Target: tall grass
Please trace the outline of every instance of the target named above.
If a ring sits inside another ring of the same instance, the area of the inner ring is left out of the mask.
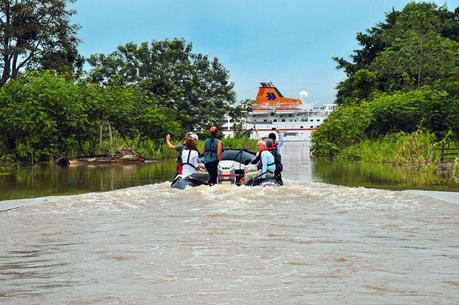
[[[344,160],[360,160],[365,162],[388,163],[399,166],[411,166],[420,169],[425,169],[431,167],[436,167],[436,163],[440,162],[440,151],[437,149],[444,145],[453,145],[447,135],[442,141],[437,141],[435,135],[429,131],[418,130],[412,133],[406,133],[402,132],[394,134],[389,134],[377,140],[364,140],[358,144],[345,148],[339,153],[338,158]]]

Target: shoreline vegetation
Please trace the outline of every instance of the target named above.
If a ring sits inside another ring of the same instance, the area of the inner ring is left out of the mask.
[[[315,158],[322,159],[351,160],[400,167],[412,168],[422,173],[435,173],[441,176],[444,169],[450,173],[449,180],[459,184],[459,154],[454,155],[445,162],[441,162],[441,148],[459,148],[459,8],[451,12],[444,6],[423,2],[413,2],[408,4],[400,11],[393,10],[387,13],[384,21],[356,35],[360,48],[353,51],[349,59],[334,57],[338,69],[343,69],[348,77],[337,85],[337,108],[312,135],[311,155]]]
[[[221,127],[227,113],[234,123],[234,130],[239,127],[253,100],[236,101],[234,85],[229,79],[229,72],[218,59],[193,51],[192,43],[180,38],[125,43],[106,54],[93,54],[85,58],[78,53],[78,26],[69,22],[76,12],[69,8],[72,0],[35,0],[20,5],[12,0],[7,0],[1,16],[4,27],[13,30],[0,32],[0,51],[0,162],[39,163],[80,156],[112,155],[120,148],[129,147],[146,159],[174,158],[175,152],[166,148],[163,138],[167,132],[173,135],[173,143],[179,144],[185,132],[205,130],[214,125]],[[401,10],[387,12],[384,20],[355,36],[360,47],[352,52],[348,58],[334,57],[337,67],[345,72],[346,78],[337,85],[337,108],[312,135],[311,154],[314,158],[348,160],[412,167],[420,171],[434,171],[438,169],[440,147],[459,147],[459,7],[452,12],[446,7],[427,2],[410,2]],[[256,148],[249,139],[222,140],[225,147]],[[454,177],[458,178],[458,161],[452,160],[451,167]],[[85,62],[90,69],[83,70]]]

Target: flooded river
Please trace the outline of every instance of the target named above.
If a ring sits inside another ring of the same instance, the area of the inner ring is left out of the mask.
[[[100,193],[93,193],[53,199],[41,204],[30,205],[0,213],[0,304],[457,304],[459,295],[459,205],[405,192],[330,185],[312,181],[314,167],[305,154],[293,153],[298,149],[292,146],[284,150],[286,186],[279,188],[253,188],[222,185],[211,188],[200,187],[183,191],[171,189],[169,183],[164,182]]]

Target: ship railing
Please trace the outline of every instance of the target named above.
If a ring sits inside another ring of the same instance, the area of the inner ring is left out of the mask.
[[[278,104],[274,105],[266,104],[254,104],[253,106],[253,110],[298,110],[300,109],[298,105],[284,104]]]

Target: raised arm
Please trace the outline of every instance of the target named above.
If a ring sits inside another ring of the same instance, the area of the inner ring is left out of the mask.
[[[278,139],[279,139],[277,147],[280,148],[283,146],[284,142],[284,135],[283,131],[282,134],[276,127],[276,131],[278,135]]]
[[[259,136],[258,129],[257,131],[256,126],[254,122],[253,128],[254,132],[255,130],[256,138],[259,140],[263,139]]]
[[[222,144],[221,139],[219,142],[218,140],[217,149],[217,158],[219,162],[222,158]]]
[[[174,149],[177,147],[170,142],[170,134],[166,134],[166,139],[165,137],[167,147],[170,149]]]

